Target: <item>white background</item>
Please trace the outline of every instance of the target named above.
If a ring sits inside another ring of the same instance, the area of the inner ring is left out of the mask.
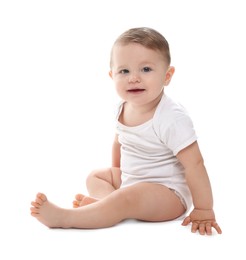
[[[242,236],[245,232],[245,145],[245,105],[244,90],[246,86],[245,73],[246,47],[245,30],[245,5],[243,0],[171,1],[144,0],[106,1],[97,0],[83,1],[33,1],[0,1],[0,207],[1,240],[0,259],[86,259],[161,259],[172,258],[197,259],[220,258],[225,257],[237,259],[245,259],[246,255]],[[118,100],[112,82],[108,75],[109,67],[109,52],[114,41],[124,30],[140,26],[154,27],[166,37],[170,44],[173,66],[177,67],[173,80],[166,90],[169,95],[184,105],[190,113],[197,131],[201,148],[213,188],[217,220],[223,229],[223,235],[202,236],[190,233],[189,228],[181,227],[180,222],[156,223],[144,223],[133,221],[128,221],[110,229],[94,230],[50,230],[31,217],[29,211],[31,201],[39,191],[45,192],[50,200],[63,207],[70,207],[75,193],[86,193],[85,180],[88,173],[93,169],[110,165],[111,144],[114,133],[114,110]]]

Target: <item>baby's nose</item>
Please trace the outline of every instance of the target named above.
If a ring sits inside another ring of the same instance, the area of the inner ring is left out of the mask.
[[[140,82],[140,77],[138,73],[131,73],[129,76],[129,80],[128,78],[129,83],[133,83]]]

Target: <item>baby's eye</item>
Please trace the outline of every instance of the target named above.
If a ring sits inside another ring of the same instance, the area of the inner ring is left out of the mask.
[[[145,67],[141,70],[143,70],[143,72],[149,72],[153,70],[149,67]]]
[[[125,69],[121,69],[123,70],[120,70],[120,74],[125,74],[129,73],[129,70]]]

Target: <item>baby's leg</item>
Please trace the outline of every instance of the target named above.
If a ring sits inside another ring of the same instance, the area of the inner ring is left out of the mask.
[[[93,171],[87,178],[86,184],[90,196],[94,198],[99,199],[103,198],[111,193],[120,187],[121,183],[121,172],[119,168],[113,167],[111,168],[101,169]]]
[[[40,222],[49,227],[72,228],[100,228],[109,227],[129,218],[147,221],[164,221],[174,219],[183,214],[185,210],[180,200],[175,193],[163,185],[147,183],[140,183],[132,186],[116,190],[103,199],[89,205],[75,209],[62,209],[49,202],[44,194],[38,194],[35,201],[32,204],[31,212],[32,216],[36,217]]]

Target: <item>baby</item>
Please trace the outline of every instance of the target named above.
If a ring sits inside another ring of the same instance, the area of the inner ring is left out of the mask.
[[[38,193],[31,206],[31,215],[49,228],[101,228],[113,226],[126,219],[135,219],[152,222],[167,221],[184,218],[182,224],[186,226],[191,223],[191,231],[211,235],[214,228],[219,233],[223,233],[216,221],[213,209],[213,197],[209,179],[199,147],[196,134],[191,120],[184,108],[176,103],[164,93],[165,88],[170,82],[176,69],[171,64],[169,45],[166,39],[154,29],[145,27],[129,29],[117,38],[112,48],[109,74],[113,81],[117,92],[122,101],[119,104],[116,117],[116,133],[112,149],[112,165],[108,168],[96,170],[89,174],[86,182],[89,196],[77,194],[72,209],[65,209],[57,206],[49,201],[44,193]],[[193,208],[188,216],[184,217],[192,206]]]

